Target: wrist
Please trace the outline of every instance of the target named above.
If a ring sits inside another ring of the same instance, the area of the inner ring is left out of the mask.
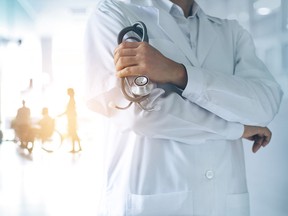
[[[247,138],[252,136],[258,133],[258,127],[254,126],[246,125],[244,125],[244,131],[242,137],[243,138]]]
[[[174,71],[175,77],[172,82],[175,85],[182,89],[186,89],[185,88],[187,84],[187,72],[185,66],[183,64],[177,63],[176,67]]]
[[[249,131],[251,131],[251,126],[245,125],[244,124],[244,129],[243,133],[242,138],[245,138],[249,136],[249,134],[250,136]]]

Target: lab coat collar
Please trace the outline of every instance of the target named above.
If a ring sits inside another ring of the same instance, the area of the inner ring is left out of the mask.
[[[184,17],[184,13],[180,6],[179,6],[176,4],[170,1],[166,0],[157,0],[158,4],[161,4],[162,8],[168,12],[172,15],[174,16],[175,15],[175,9],[176,11],[180,11],[182,17],[183,15]],[[189,11],[193,13],[189,14],[190,17],[195,17],[197,15],[199,8],[199,4],[198,6],[197,2],[194,2],[192,7],[192,11]],[[180,12],[176,12],[178,13]],[[173,14],[174,12],[174,15]]]
[[[174,19],[170,14],[165,11],[161,9],[159,9],[158,20],[158,24],[163,30],[166,34],[182,51],[190,62],[195,66],[199,66],[199,63],[194,52],[191,51],[190,45],[186,40],[185,36],[179,27]]]
[[[192,65],[196,67],[201,67],[205,60],[210,50],[214,43],[216,38],[216,34],[212,23],[220,24],[220,20],[218,18],[214,18],[206,15],[198,5],[197,14],[199,18],[199,28],[197,50],[198,50],[197,54],[198,58],[196,56],[191,50],[190,44],[186,40],[185,36],[181,30],[178,26],[176,22],[167,10],[161,8],[157,5],[158,0],[123,0],[128,1],[133,4],[135,4],[139,6],[148,7],[152,6],[155,9],[153,10],[158,12],[158,24],[172,41],[180,48]]]
[[[153,6],[156,0],[121,0],[127,2],[141,6]]]
[[[198,37],[197,54],[200,65],[202,65],[204,62],[207,56],[217,37],[214,27],[211,22],[215,22],[218,24],[220,24],[220,20],[218,19],[210,19],[213,17],[208,17],[201,9],[198,14],[199,18],[199,33]]]
[[[199,29],[197,49],[198,51],[198,59],[196,56],[191,50],[190,46],[186,40],[184,35],[173,18],[170,14],[163,10],[159,9],[158,23],[159,25],[173,42],[179,47],[192,64],[197,67],[200,67],[203,63],[215,41],[216,37],[214,28],[211,23],[211,19],[203,12],[200,7],[197,12],[199,19]]]

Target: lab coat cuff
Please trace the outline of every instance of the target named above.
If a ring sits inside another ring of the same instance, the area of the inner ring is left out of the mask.
[[[229,127],[227,131],[226,138],[229,140],[236,140],[241,138],[244,132],[244,125],[243,125],[239,123],[235,123],[231,122],[231,127]]]
[[[187,73],[187,84],[185,88],[182,93],[182,96],[190,100],[191,101],[195,101],[200,97],[203,90],[203,83],[204,76],[203,78],[203,73],[200,69],[193,66],[189,66],[185,65],[185,66]]]

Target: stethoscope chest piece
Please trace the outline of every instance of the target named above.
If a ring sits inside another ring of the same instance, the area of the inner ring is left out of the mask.
[[[145,96],[151,93],[152,89],[154,88],[154,84],[150,82],[148,77],[144,76],[139,76],[135,78],[131,86],[131,91],[134,95],[139,96]]]
[[[136,84],[138,86],[143,86],[147,85],[149,81],[148,77],[144,76],[139,76],[134,79],[134,84]]]

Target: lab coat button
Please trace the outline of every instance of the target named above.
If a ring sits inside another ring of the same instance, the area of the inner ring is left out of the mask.
[[[214,172],[212,170],[208,170],[205,175],[207,179],[211,180],[212,179],[214,178]]]

